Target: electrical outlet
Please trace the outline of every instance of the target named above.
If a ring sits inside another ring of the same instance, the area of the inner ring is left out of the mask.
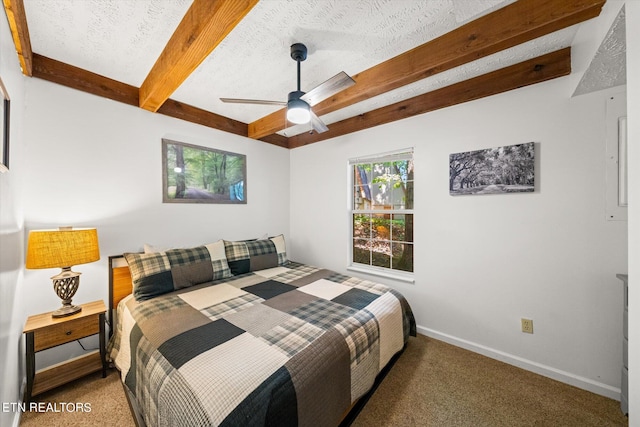
[[[522,332],[527,333],[533,334],[533,320],[529,319],[522,318],[521,320],[521,324]]]

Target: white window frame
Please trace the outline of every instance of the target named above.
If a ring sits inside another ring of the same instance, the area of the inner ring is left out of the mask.
[[[348,238],[349,244],[347,270],[352,271],[369,274],[376,276],[397,280],[409,283],[414,283],[415,267],[414,261],[414,271],[410,272],[388,268],[358,263],[353,262],[353,237],[354,233],[353,224],[353,217],[354,213],[370,214],[413,214],[414,226],[416,217],[415,212],[415,175],[414,178],[414,209],[401,209],[389,210],[377,209],[355,210],[354,206],[353,193],[355,184],[354,179],[353,166],[360,163],[368,163],[391,162],[395,160],[414,159],[414,149],[412,147],[373,155],[349,159],[347,163],[348,185],[348,212],[349,234]],[[412,242],[414,249],[415,256],[415,234]]]

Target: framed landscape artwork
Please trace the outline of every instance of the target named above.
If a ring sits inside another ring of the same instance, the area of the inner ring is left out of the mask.
[[[10,122],[10,99],[7,90],[0,78],[0,94],[1,98],[0,107],[0,120],[2,124],[1,131],[2,129],[2,134],[0,144],[0,172],[6,172],[9,167],[9,140],[10,132],[9,128]]]
[[[229,204],[247,204],[246,156],[230,152],[163,139],[162,144],[163,196],[163,203],[206,203]]]
[[[450,166],[449,189],[450,195],[469,195],[534,192],[534,165],[535,157],[534,142],[505,146],[475,151],[450,154]]]

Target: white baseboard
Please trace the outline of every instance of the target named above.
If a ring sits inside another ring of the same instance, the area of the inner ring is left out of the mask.
[[[532,372],[603,396],[619,401],[621,390],[615,387],[548,366],[510,354],[481,345],[476,343],[420,326],[417,326],[418,333],[483,355]]]

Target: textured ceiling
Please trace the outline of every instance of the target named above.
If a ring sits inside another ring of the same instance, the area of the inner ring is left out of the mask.
[[[219,97],[263,99],[285,101],[288,92],[296,89],[296,65],[289,55],[289,46],[296,41],[306,44],[310,54],[302,66],[302,90],[306,92],[341,71],[353,75],[446,33],[461,25],[513,2],[513,0],[261,0],[172,95],[172,99],[246,123],[252,122],[281,107],[222,103]],[[191,4],[191,0],[23,0],[33,51],[50,58],[138,87],[142,84],[175,29]],[[547,53],[570,45],[578,28],[574,26],[439,74],[321,117],[328,124]],[[288,136],[309,130],[305,125],[280,132]]]
[[[575,91],[574,96],[588,93],[608,88],[626,84],[626,41],[625,8],[622,7],[593,59]]]
[[[24,0],[25,9],[33,51],[54,59],[139,87],[150,70],[180,21],[191,4],[191,0]]]

